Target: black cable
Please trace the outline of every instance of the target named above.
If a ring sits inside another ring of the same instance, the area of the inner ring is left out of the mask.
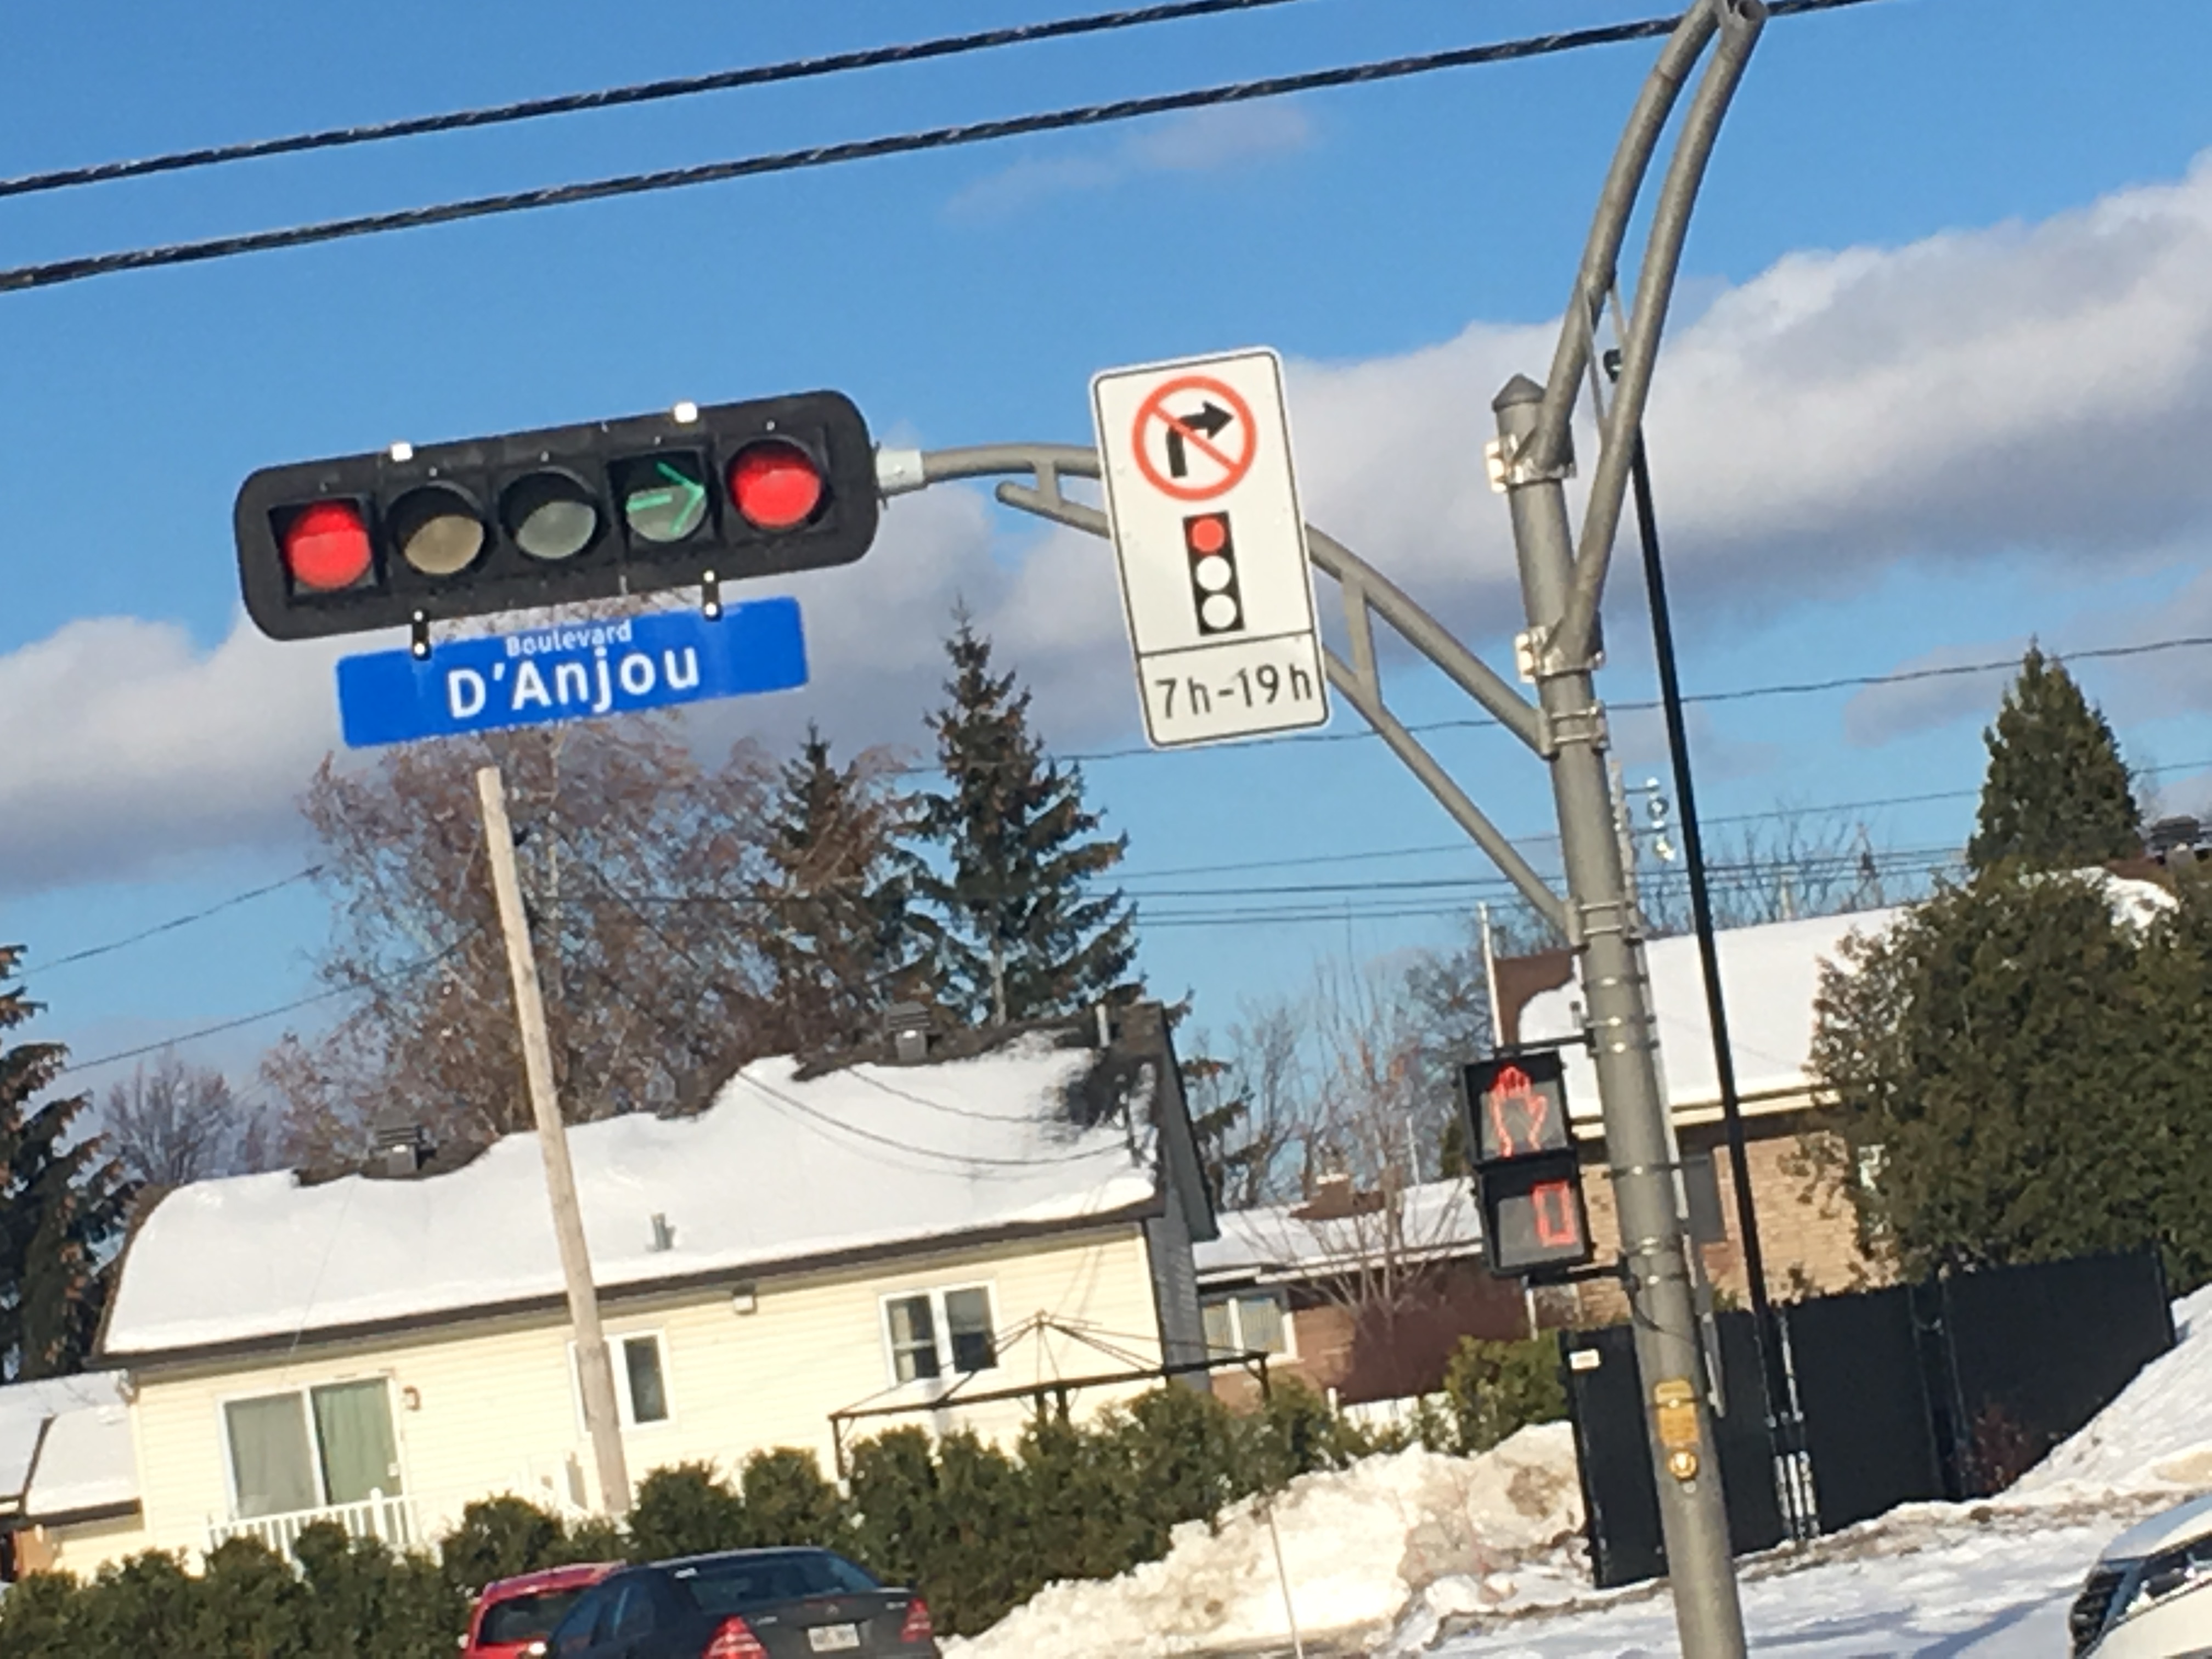
[[[743,1068],[731,1080],[745,1085],[775,1106],[793,1111],[829,1127],[900,1152],[937,1158],[950,1163],[992,1169],[1026,1170],[1043,1166],[1096,1161],[1104,1154],[1121,1152],[1118,1146],[1102,1145],[1075,1152],[1026,1158],[1007,1158],[980,1154],[955,1152],[897,1140],[847,1121],[768,1085]]]
[[[458,953],[480,929],[474,928],[441,951],[385,972],[281,1005],[90,1060],[70,1063],[54,1074],[58,1078],[155,1054],[170,1048],[239,1029],[411,975],[435,966]]]
[[[313,865],[276,881],[237,894],[201,909],[178,916],[108,943],[70,953],[39,965],[37,970],[41,975],[56,969],[100,957],[203,921],[234,907],[285,889],[321,873],[321,865]]]
[[[1685,694],[1684,704],[1713,704],[1893,685],[2019,669],[2019,657],[1973,663]],[[2122,659],[2177,649],[2212,647],[2212,635],[2176,637],[2122,646],[2045,653],[2053,662]],[[1292,733],[1271,738],[1271,746],[1376,741],[1372,728],[1363,727],[1343,731]],[[1416,734],[1449,731],[1499,729],[1503,724],[1491,715],[1480,715],[1408,724],[1405,729]],[[1159,757],[1170,752],[1143,746],[1060,756],[1065,764]],[[1615,712],[1651,712],[1662,708],[1657,699],[1611,701],[1606,706]],[[887,776],[924,773],[933,769],[919,765],[887,769]]]
[[[809,58],[698,76],[672,78],[586,93],[555,95],[434,115],[321,131],[0,179],[0,198],[264,158],[489,126],[945,58],[1012,46],[1100,33],[1196,16],[1291,3],[1291,0],[1177,0],[1162,3]]]
[[[450,202],[434,205],[0,270],[0,293],[27,291],[127,270],[167,267],[362,236],[989,141],[1398,78],[1444,70],[1521,59],[1668,34],[1680,20],[1662,17],[1175,93],[1152,95],[702,164]],[[1837,9],[1872,0],[1778,0],[1770,9],[1776,15]]]

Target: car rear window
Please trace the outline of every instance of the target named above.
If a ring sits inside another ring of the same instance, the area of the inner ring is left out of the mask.
[[[570,1589],[519,1595],[496,1602],[485,1610],[477,1639],[481,1644],[506,1644],[524,1643],[547,1636],[587,1587],[580,1585]]]
[[[719,1615],[741,1612],[750,1607],[814,1596],[865,1594],[882,1588],[878,1580],[856,1565],[828,1552],[793,1552],[697,1562],[669,1570],[678,1589],[699,1612]]]

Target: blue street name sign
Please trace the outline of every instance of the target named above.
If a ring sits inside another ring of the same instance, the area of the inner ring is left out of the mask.
[[[342,728],[347,745],[363,747],[610,714],[800,687],[807,678],[799,608],[796,599],[777,598],[728,606],[718,620],[695,611],[674,611],[441,643],[421,660],[404,648],[343,658],[336,665]]]

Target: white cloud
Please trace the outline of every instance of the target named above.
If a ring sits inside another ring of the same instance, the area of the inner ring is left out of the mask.
[[[1900,248],[1796,254],[1719,297],[1670,341],[1658,377],[1651,436],[1673,580],[1684,592],[1726,597],[1745,617],[1828,599],[1904,559],[2032,555],[2094,574],[2121,560],[2166,560],[2212,523],[2212,470],[2200,455],[2212,413],[2212,159],[2203,158],[2182,182],[2130,189],[2039,225],[1946,234]],[[41,713],[0,769],[0,883],[17,888],[141,871],[164,855],[289,833],[291,799],[333,738],[328,648],[268,644],[243,628],[207,653],[166,625],[113,617],[77,623],[0,659],[0,704]],[[1135,710],[1110,562],[1093,539],[1006,520],[978,489],[939,489],[893,501],[880,542],[861,565],[802,578],[816,682],[806,694],[724,705],[711,720],[779,739],[811,714],[843,743],[922,743],[919,720],[945,672],[938,641],[958,595],[1031,684],[1052,739],[1068,747],[1131,729]],[[1504,508],[1482,477],[1491,397],[1510,375],[1547,364],[1553,330],[1474,325],[1448,343],[1384,360],[1291,365],[1291,400],[1306,511],[1466,635],[1494,649],[1520,623]],[[2212,625],[2212,578],[2165,607],[2098,623],[2098,642]],[[2173,654],[2126,671],[2167,708],[2212,702],[2212,662]],[[1854,738],[1875,742],[1943,712],[1948,682],[1925,693],[1856,708]]]
[[[2002,669],[1984,672],[1961,672],[1867,688],[1854,694],[1844,707],[1843,723],[1845,739],[1856,747],[1879,747],[1893,740],[1967,720],[1985,722],[1991,718],[2011,675]],[[2027,639],[2017,637],[1948,645],[1899,665],[1893,673],[1947,669],[1989,663],[2017,664],[2028,646]]]
[[[1203,108],[1144,123],[1109,147],[1085,155],[1020,160],[964,187],[951,198],[946,210],[957,217],[994,217],[1013,214],[1054,196],[1109,189],[1147,173],[1211,172],[1297,150],[1312,142],[1313,125],[1300,104],[1280,100]]]
[[[75,621],[48,638],[0,658],[0,706],[37,713],[14,724],[0,782],[0,889],[20,890],[157,869],[213,848],[276,842],[294,830],[293,802],[334,736],[331,665],[339,651],[317,645],[280,647],[262,638],[242,620],[212,652],[198,652],[180,627],[123,617]]]

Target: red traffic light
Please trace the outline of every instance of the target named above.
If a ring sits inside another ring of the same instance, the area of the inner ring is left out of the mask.
[[[367,526],[360,508],[350,501],[325,501],[308,505],[294,516],[283,533],[283,549],[286,568],[296,586],[316,592],[332,592],[353,586],[369,572],[373,556]]]
[[[756,528],[770,532],[792,530],[811,520],[823,499],[825,486],[820,468],[806,450],[787,440],[771,438],[751,443],[740,452],[728,471],[729,497],[743,518]]]

